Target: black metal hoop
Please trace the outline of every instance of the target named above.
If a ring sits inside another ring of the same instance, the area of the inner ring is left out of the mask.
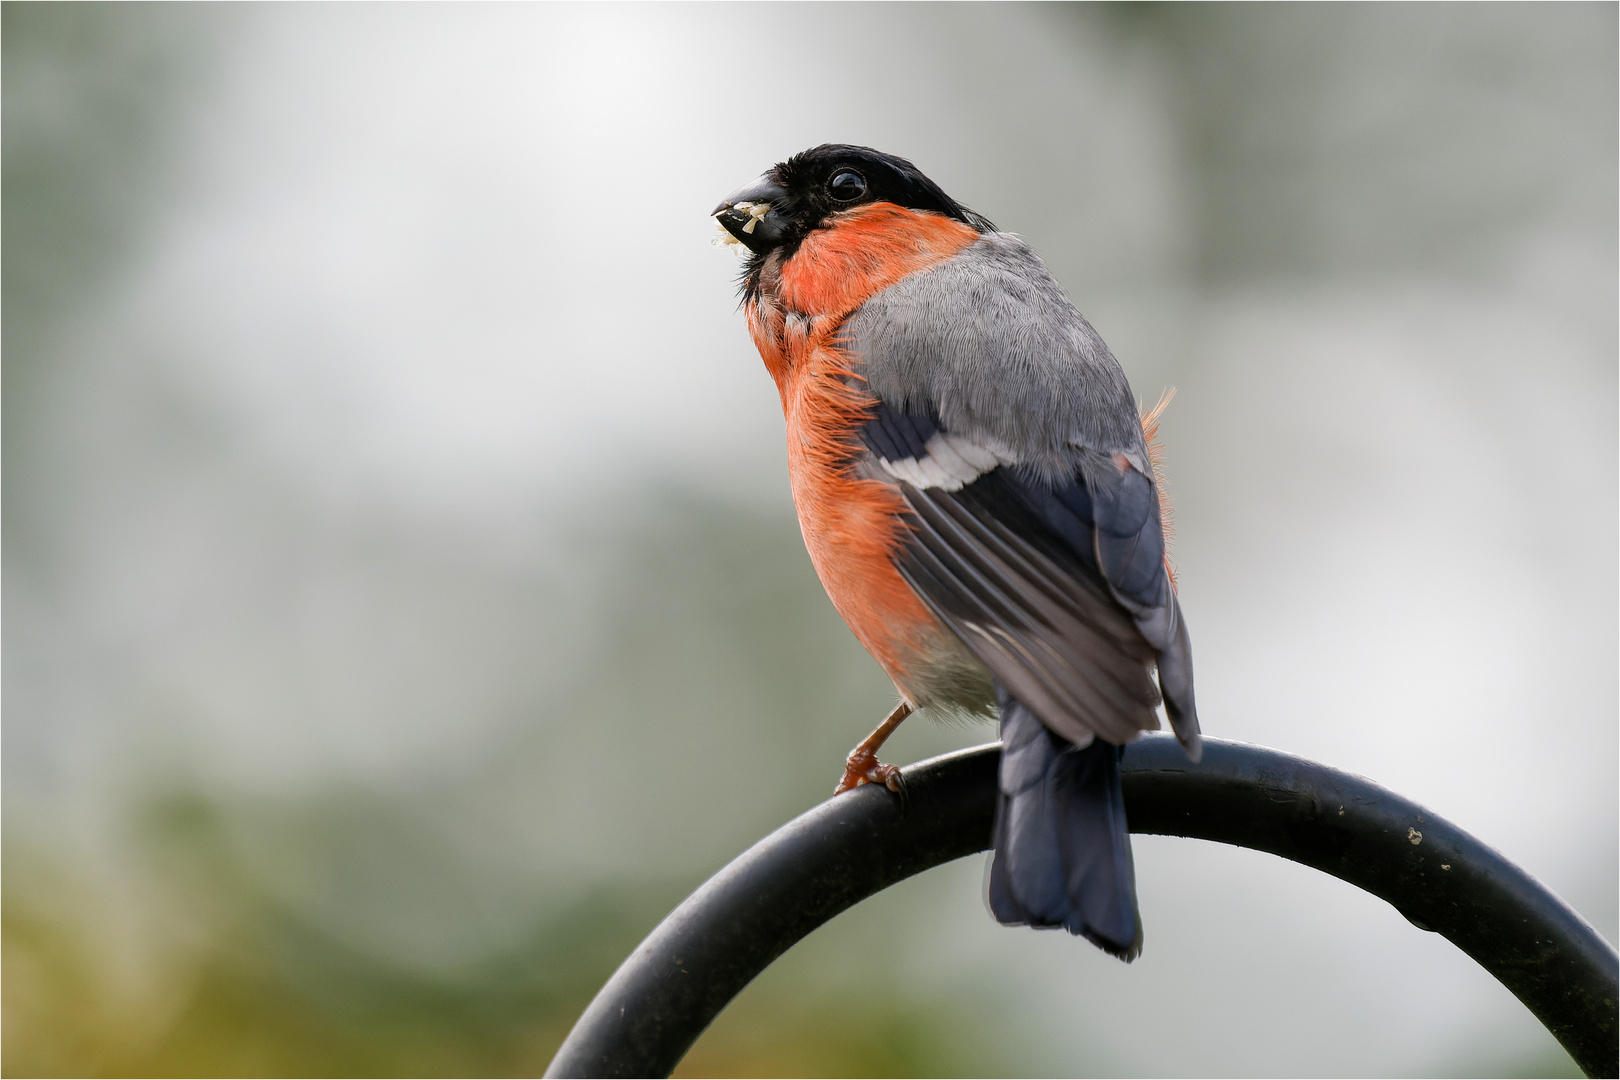
[[[1362,778],[1263,747],[1206,738],[1202,764],[1190,765],[1170,736],[1150,734],[1126,749],[1121,765],[1131,832],[1194,837],[1266,851],[1332,874],[1389,902],[1417,927],[1443,934],[1511,990],[1552,1033],[1588,1075],[1614,1077],[1620,1069],[1617,1012],[1620,960],[1611,946],[1561,899],[1485,844],[1435,814]],[[906,767],[908,810],[888,791],[870,786],[833,798],[793,820],[745,852],[678,906],[624,962],[585,1011],[547,1069],[547,1077],[666,1077],[733,996],[788,948],[844,909],[900,880],[945,862],[989,848],[1000,746],[990,744]]]

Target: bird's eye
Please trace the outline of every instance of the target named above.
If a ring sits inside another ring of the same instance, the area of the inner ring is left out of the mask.
[[[850,202],[865,196],[867,188],[864,178],[857,172],[845,169],[838,172],[830,180],[828,186],[829,192],[836,201]]]

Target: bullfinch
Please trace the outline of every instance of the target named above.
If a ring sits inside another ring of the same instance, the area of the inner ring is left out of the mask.
[[[748,329],[779,391],[785,417],[791,487],[808,553],[838,613],[897,686],[902,703],[848,758],[839,792],[870,782],[904,793],[899,770],[876,760],[881,743],[913,709],[997,717],[1003,744],[988,903],[1000,923],[1069,930],[1128,962],[1140,953],[1142,934],[1119,769],[1121,746],[1158,725],[1159,702],[1190,760],[1201,756],[1190,644],[1168,565],[1151,415],[1141,417],[1119,362],[1026,243],[956,202],[907,160],[853,145],[822,145],[796,155],[730,195],[713,211],[728,241],[747,249],[740,287]]]

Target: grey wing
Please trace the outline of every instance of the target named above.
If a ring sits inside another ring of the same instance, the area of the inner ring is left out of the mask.
[[[1117,743],[1156,726],[1160,689],[1176,734],[1196,759],[1199,748],[1189,637],[1167,574],[1157,493],[1129,386],[1111,354],[1025,245],[1002,234],[989,234],[957,259],[903,281],[870,300],[849,322],[848,340],[879,406],[862,433],[874,474],[898,483],[912,514],[913,535],[897,560],[899,570],[993,675],[1055,731],[1082,745],[1093,733]]]
[[[901,485],[904,497],[913,514],[912,534],[897,560],[899,571],[1003,686],[1055,731],[1082,746],[1095,734],[1112,743],[1126,743],[1141,730],[1159,727],[1155,709],[1161,699],[1151,675],[1155,655],[1126,612],[1095,579],[1038,534],[1027,511],[1017,505],[1010,478],[999,470],[955,492]]]
[[[1151,676],[1156,665],[1172,723],[1189,752],[1197,754],[1197,725],[1191,685],[1190,644],[1163,563],[1162,527],[1153,481],[1129,466],[1121,473],[1109,459],[1059,481],[1029,475],[1015,463],[987,463],[969,438],[950,435],[931,414],[907,414],[880,403],[861,435],[871,455],[868,471],[898,484],[910,513],[911,534],[896,557],[897,567],[924,600],[1004,686],[1056,732],[1082,746],[1095,734],[1114,744],[1129,741],[1141,730],[1156,729],[1160,693]]]

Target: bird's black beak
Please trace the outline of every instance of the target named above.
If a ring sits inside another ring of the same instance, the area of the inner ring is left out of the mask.
[[[786,233],[786,219],[782,212],[782,203],[788,193],[767,174],[728,195],[712,213],[730,234],[756,254],[766,251],[780,243]]]

